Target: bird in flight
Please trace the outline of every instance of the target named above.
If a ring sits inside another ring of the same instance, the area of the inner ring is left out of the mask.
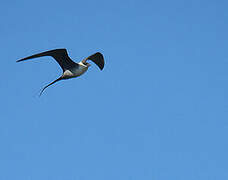
[[[64,80],[80,76],[81,75],[86,72],[88,68],[91,65],[86,61],[90,60],[94,62],[100,69],[101,71],[104,67],[104,60],[103,55],[99,52],[97,52],[77,63],[71,60],[67,53],[67,50],[65,49],[54,49],[56,50],[52,50],[43,52],[30,56],[24,58],[16,61],[16,62],[20,62],[26,60],[34,58],[36,58],[44,56],[50,56],[54,58],[60,66],[62,68],[63,72],[61,76],[60,77],[49,84],[47,85],[41,90],[40,95],[41,96],[44,90],[51,85],[57,82],[57,81]]]

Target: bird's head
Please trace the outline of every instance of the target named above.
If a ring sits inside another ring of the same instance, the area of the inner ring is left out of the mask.
[[[88,67],[92,65],[86,62],[82,63]]]

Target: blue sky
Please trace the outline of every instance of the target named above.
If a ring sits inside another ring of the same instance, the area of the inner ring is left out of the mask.
[[[48,1],[44,0],[34,1],[22,0],[20,1],[2,1],[0,8],[1,59],[0,84],[1,91],[0,140],[0,180],[109,180],[203,180],[228,179],[228,145],[227,141],[228,131],[228,50],[227,1],[197,0],[184,1],[178,0],[144,1],[134,0],[119,1],[90,0],[78,1]],[[37,53],[56,48],[67,48],[70,57],[76,62],[98,51],[104,54],[106,65],[102,72],[93,64],[86,74],[78,78],[60,82],[48,88],[40,99],[38,96],[40,89],[58,77],[62,71],[54,60],[48,57],[16,64],[18,59]]]

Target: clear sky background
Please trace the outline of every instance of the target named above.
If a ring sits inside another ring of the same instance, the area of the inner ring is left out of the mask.
[[[1,57],[0,86],[1,92],[0,111],[0,180],[198,180],[228,180],[228,69],[228,11],[228,2],[224,0],[217,1],[213,0],[117,0],[113,1],[101,0],[38,1],[22,0],[18,1],[6,0],[1,2],[0,11],[0,41]],[[98,51],[104,54],[106,65],[102,72],[94,63],[85,74],[78,78],[60,82],[48,88],[40,98],[38,97],[40,89],[61,75],[62,70],[50,56],[16,64],[18,59],[37,53],[56,48],[67,48],[70,57],[76,62]]]

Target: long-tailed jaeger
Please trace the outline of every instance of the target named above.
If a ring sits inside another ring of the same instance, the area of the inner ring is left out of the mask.
[[[84,59],[78,63],[75,62],[71,60],[67,53],[67,50],[65,49],[57,49],[53,50],[47,51],[40,53],[15,61],[18,62],[34,58],[36,58],[44,56],[50,56],[54,58],[60,66],[62,68],[63,72],[61,76],[57,79],[52,82],[46,86],[41,90],[40,95],[41,96],[44,90],[51,85],[57,82],[57,81],[64,80],[80,76],[81,75],[86,72],[88,68],[90,65],[87,61],[87,60],[91,60],[92,61],[102,70],[104,66],[104,60],[103,55],[99,52],[96,53]]]

